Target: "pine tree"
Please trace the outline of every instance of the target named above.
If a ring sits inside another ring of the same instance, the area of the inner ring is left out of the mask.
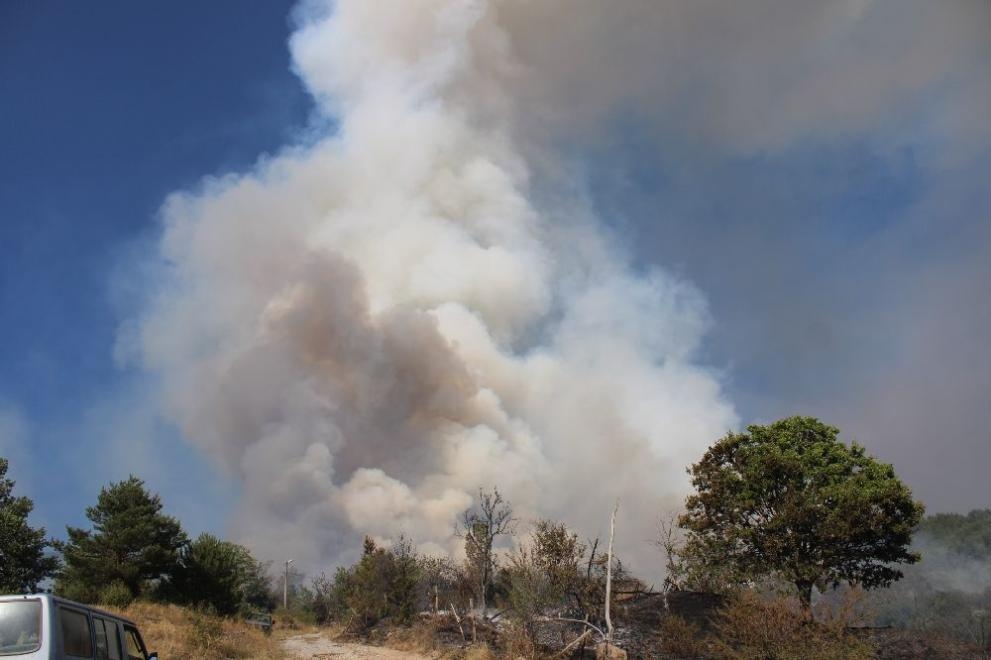
[[[33,503],[28,497],[16,497],[11,494],[15,483],[6,477],[9,461],[0,457],[0,593],[19,593],[36,591],[40,582],[52,575],[58,567],[58,558],[45,552],[51,545],[43,528],[32,528],[28,523],[28,517],[33,509]]]
[[[86,515],[93,525],[92,531],[67,526],[69,541],[62,546],[65,565],[55,586],[59,593],[78,600],[92,602],[100,598],[100,593],[115,583],[123,583],[134,597],[143,593],[148,582],[156,582],[174,575],[179,564],[179,552],[189,542],[177,519],[161,513],[162,504],[158,495],[149,494],[142,479],[132,476],[127,480],[111,484],[101,490],[96,506],[87,508]]]
[[[251,606],[264,606],[268,604],[268,582],[264,565],[257,561],[245,547],[235,543],[219,539],[211,534],[203,533],[181,551],[179,570],[166,586],[163,595],[177,602],[209,608],[221,615],[232,615]]]

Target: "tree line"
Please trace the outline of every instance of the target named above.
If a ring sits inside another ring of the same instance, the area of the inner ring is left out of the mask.
[[[767,425],[753,425],[719,439],[688,469],[694,488],[672,533],[659,540],[668,557],[666,588],[723,592],[769,579],[789,587],[808,611],[813,593],[845,582],[869,588],[888,585],[902,576],[897,566],[919,560],[909,544],[924,511],[889,465],[875,460],[860,445],[840,442],[837,429],[810,417],[792,417]],[[383,545],[367,537],[358,561],[293,589],[293,606],[316,622],[335,620],[363,627],[385,618],[408,623],[420,611],[447,610],[460,620],[470,612],[476,626],[505,615],[532,633],[535,623],[547,617],[574,619],[600,632],[606,625],[606,584],[611,576],[621,593],[646,588],[624,570],[622,562],[604,552],[598,539],[582,539],[562,521],[536,520],[527,536],[507,541],[519,531],[512,507],[496,489],[479,491],[474,503],[455,523],[464,545],[464,560],[420,555],[407,538]],[[53,541],[27,523],[31,500],[12,496],[13,482],[6,478],[7,462],[0,458],[0,589],[6,592],[32,591],[50,577],[55,592],[75,600],[122,605],[139,596],[208,607],[222,614],[274,606],[268,568],[242,546],[204,534],[190,541],[177,519],[163,513],[161,500],[136,476],[102,488],[96,504],[85,511],[92,529],[68,528],[66,541]]]
[[[72,600],[122,607],[140,597],[202,607],[225,616],[253,609],[271,609],[273,603],[266,564],[255,559],[245,547],[205,533],[191,540],[175,517],[164,514],[160,496],[149,492],[142,480],[134,476],[109,485],[100,490],[97,503],[85,510],[92,529],[67,527],[67,539],[63,541],[47,538],[45,529],[31,527],[27,519],[34,506],[29,498],[12,496],[14,482],[7,477],[8,461],[0,457],[0,593],[35,593],[47,580],[55,593]]]

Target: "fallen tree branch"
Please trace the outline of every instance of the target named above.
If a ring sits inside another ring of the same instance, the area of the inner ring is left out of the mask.
[[[580,624],[598,633],[604,641],[606,638],[606,633],[601,629],[590,622],[578,619],[562,617],[541,617],[534,620],[538,622],[571,622]]]
[[[573,640],[556,654],[555,657],[562,658],[571,652],[575,648],[581,644],[592,634],[592,629],[590,628],[585,630],[582,634]]]
[[[493,622],[504,614],[515,609],[510,607],[496,613],[492,617],[488,617],[488,621]]]
[[[454,602],[450,603],[451,610],[454,616],[457,623],[463,639],[466,643],[467,639],[464,630],[462,626],[461,620],[453,603]]]

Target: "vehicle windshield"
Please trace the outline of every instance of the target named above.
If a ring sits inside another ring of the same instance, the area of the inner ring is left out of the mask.
[[[41,617],[42,609],[41,602],[37,600],[19,600],[13,601],[0,602],[0,656],[24,654],[35,651],[40,647],[41,633]]]

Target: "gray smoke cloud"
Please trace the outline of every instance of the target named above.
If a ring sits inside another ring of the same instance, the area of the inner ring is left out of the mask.
[[[991,142],[991,4],[980,0],[872,0],[720,2],[500,2],[496,9],[522,65],[503,69],[509,97],[526,111],[525,131],[532,142],[552,141],[570,151],[592,150],[596,161],[583,175],[601,187],[599,205],[617,212],[639,262],[676,268],[706,292],[714,322],[708,345],[730,371],[731,395],[743,419],[762,422],[797,413],[813,414],[833,423],[895,467],[933,512],[986,506],[991,490],[983,468],[991,459],[984,409],[991,391],[991,353],[985,348],[991,281],[991,195],[987,180]]]
[[[452,524],[480,486],[499,486],[524,520],[541,514],[563,519],[587,535],[599,534],[617,497],[622,501],[619,550],[636,567],[650,571],[659,560],[649,543],[658,511],[675,506],[688,489],[684,467],[738,420],[714,371],[698,363],[699,346],[710,321],[704,298],[690,284],[658,268],[636,269],[592,212],[581,185],[554,151],[524,140],[532,129],[513,83],[530,79],[501,6],[484,2],[433,1],[385,4],[347,1],[303,6],[291,45],[295,67],[323,111],[339,121],[336,132],[267,160],[249,174],[206,181],[199,191],[174,193],[163,208],[165,276],[128,343],[160,378],[167,411],[186,437],[244,484],[234,534],[264,557],[293,557],[311,571],[355,556],[363,533],[390,540],[405,533],[426,552],[459,554]],[[507,4],[513,16],[527,8]]]
[[[120,342],[159,377],[169,416],[191,442],[244,484],[233,531],[267,557],[293,556],[314,569],[352,557],[364,532],[387,540],[405,532],[427,551],[457,554],[451,523],[479,486],[499,485],[523,516],[550,515],[597,535],[617,496],[621,498],[621,550],[639,570],[660,562],[648,543],[657,511],[676,507],[688,487],[683,468],[738,420],[723,381],[700,357],[706,348],[734,367],[734,397],[747,422],[806,412],[838,425],[896,467],[932,510],[978,506],[991,492],[983,471],[991,449],[980,423],[990,387],[984,338],[991,257],[985,176],[991,133],[991,4],[976,1],[874,0],[724,2],[436,0],[384,4],[354,1],[302,3],[290,43],[295,71],[337,129],[261,162],[250,174],[207,180],[199,190],[174,194],[163,209],[165,272],[138,323]],[[880,179],[905,161],[923,181],[897,219],[858,231],[833,227],[841,213],[820,218],[821,205],[876,169]],[[652,169],[664,171],[664,195],[623,180],[630,161],[581,160],[610,150],[618,125],[632,126]],[[872,155],[868,164],[791,168],[803,148],[815,164],[824,145],[853,143]],[[619,218],[588,183],[607,187],[615,168]]]

